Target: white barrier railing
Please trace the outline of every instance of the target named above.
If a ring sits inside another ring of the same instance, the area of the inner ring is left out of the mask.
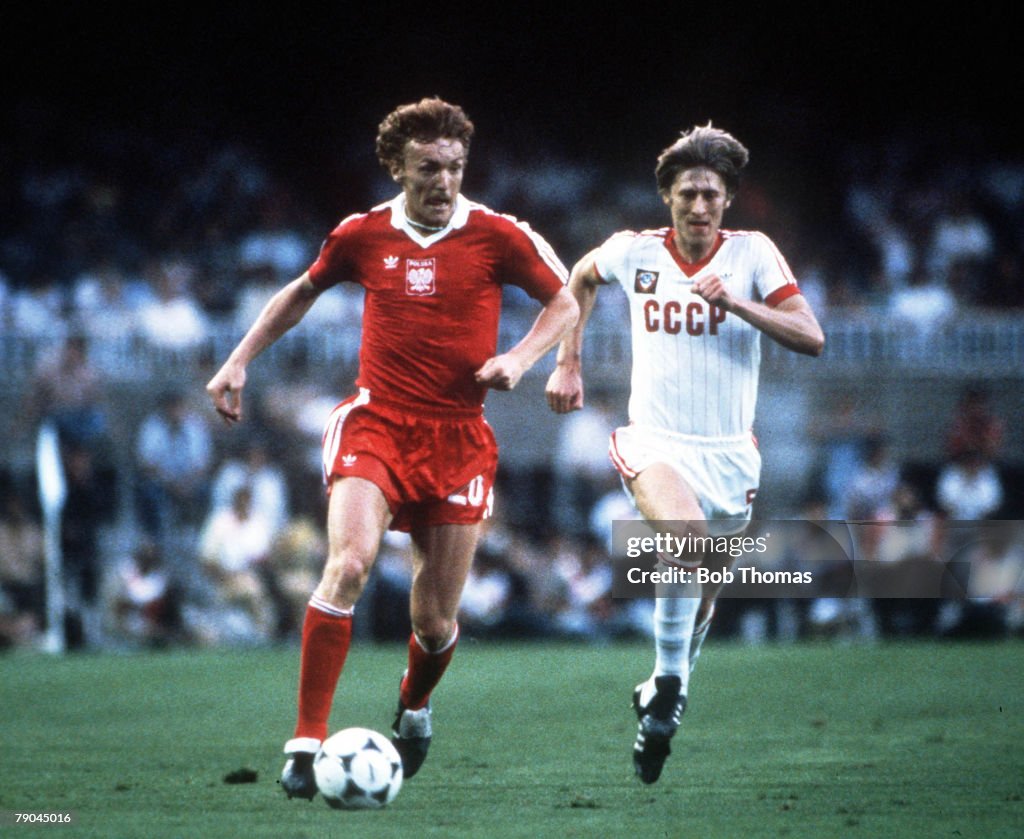
[[[892,375],[902,373],[941,377],[1024,378],[1024,312],[1002,315],[966,309],[950,324],[929,332],[919,332],[863,310],[852,312],[834,309],[825,320],[826,346],[823,357],[813,362],[787,351],[765,338],[763,342],[764,365],[779,371],[801,363],[801,375],[853,377],[870,373]],[[109,380],[128,384],[150,382],[172,371],[215,369],[241,337],[242,331],[231,326],[214,328],[207,339],[189,348],[170,350],[152,346],[139,336],[95,337],[90,342],[90,360]],[[284,337],[260,363],[283,369],[296,360],[313,369],[343,365],[355,369],[361,331],[356,325],[334,329],[299,330]],[[631,360],[629,325],[603,320],[588,328],[585,349],[586,368],[594,375],[615,374],[618,379]],[[18,384],[30,377],[42,353],[52,350],[60,340],[29,337],[8,332],[0,336],[0,366],[8,383]],[[532,315],[514,311],[504,321],[500,345],[505,348],[528,329]],[[531,374],[546,374],[553,361],[553,352]]]

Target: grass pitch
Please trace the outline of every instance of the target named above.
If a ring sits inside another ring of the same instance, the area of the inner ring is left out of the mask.
[[[108,837],[485,837],[711,837],[1007,837],[1024,835],[1024,642],[981,645],[927,643],[838,646],[823,644],[751,647],[710,642],[691,685],[691,702],[660,783],[645,788],[632,775],[630,752],[636,725],[629,704],[633,685],[648,674],[653,659],[650,645],[501,644],[463,639],[452,668],[435,694],[435,741],[425,767],[383,812],[337,812],[321,802],[287,801],[275,783],[283,760],[279,751],[292,726],[298,650],[71,656],[63,659],[17,654],[0,658],[0,834]],[[332,730],[359,724],[387,732],[405,655],[403,646],[354,645],[335,704]],[[12,825],[12,812],[75,812],[75,825],[36,827]],[[225,783],[225,777],[241,768],[256,773],[253,783]]]

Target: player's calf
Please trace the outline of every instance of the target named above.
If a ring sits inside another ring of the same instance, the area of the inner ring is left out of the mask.
[[[708,608],[702,619],[699,619],[697,624],[693,630],[689,650],[689,672],[692,673],[695,667],[697,660],[700,656],[703,644],[709,632],[715,609],[713,602]]]

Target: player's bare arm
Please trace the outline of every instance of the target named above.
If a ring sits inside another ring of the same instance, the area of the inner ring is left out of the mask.
[[[577,303],[580,315],[575,326],[561,341],[556,358],[556,366],[547,383],[546,394],[549,407],[556,413],[566,413],[583,408],[584,394],[582,376],[582,348],[584,331],[595,304],[598,291],[602,283],[595,264],[597,250],[593,250],[577,262],[572,269],[567,289]]]
[[[738,316],[769,336],[785,347],[796,352],[813,356],[820,356],[824,347],[824,334],[805,298],[801,295],[793,295],[772,308],[760,302],[737,298],[730,294],[717,274],[698,279],[694,284],[692,292],[711,304]]]
[[[517,385],[523,374],[560,341],[567,332],[576,324],[579,314],[579,308],[576,301],[566,288],[561,288],[544,306],[528,333],[508,352],[488,359],[475,374],[476,381],[497,390],[511,390]]]
[[[229,425],[242,419],[242,393],[246,380],[246,367],[252,360],[294,326],[299,323],[321,292],[312,284],[307,271],[279,291],[268,302],[254,323],[224,364],[208,384],[206,388],[217,411]]]

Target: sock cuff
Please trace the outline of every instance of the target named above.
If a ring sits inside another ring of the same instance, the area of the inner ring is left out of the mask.
[[[425,653],[429,655],[437,655],[445,653],[452,649],[456,644],[459,637],[460,631],[458,622],[456,622],[450,639],[446,642],[444,646],[435,651],[429,650],[415,632],[412,633],[412,637],[420,649]]]
[[[312,608],[331,616],[340,618],[347,617],[352,617],[354,609],[343,610],[337,607],[313,594],[310,599],[308,605]]]
[[[308,737],[296,737],[286,742],[283,750],[285,754],[304,753],[311,753],[315,754],[320,748],[321,742],[318,738]]]

